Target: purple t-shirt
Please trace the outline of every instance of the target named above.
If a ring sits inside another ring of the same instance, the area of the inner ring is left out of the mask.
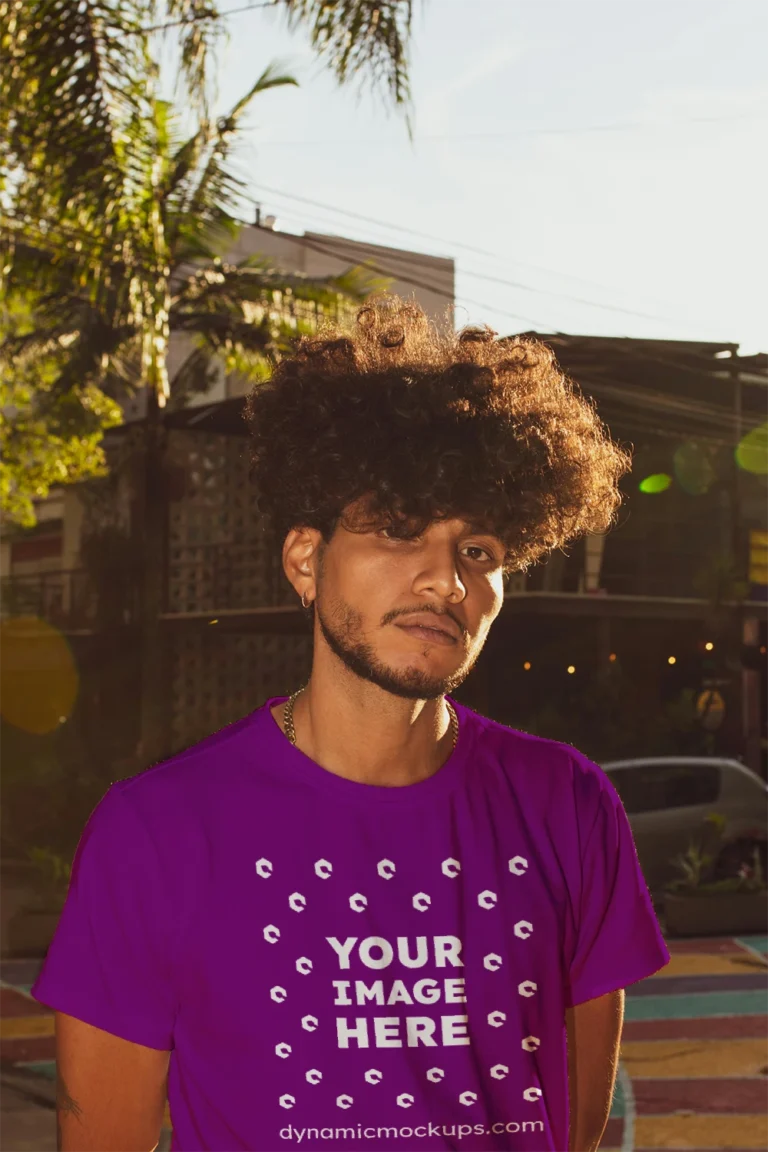
[[[130,1041],[171,1052],[168,1089],[175,1152],[296,1149],[356,1150],[517,1149],[561,1152],[569,1145],[565,1008],[624,987],[659,971],[669,960],[621,803],[603,771],[572,747],[512,730],[455,703],[461,729],[456,749],[436,774],[412,786],[382,787],[351,781],[323,769],[288,742],[271,714],[272,698],[257,711],[169,761],[111,786],[88,820],[75,856],[67,902],[33,994],[40,1002]]]

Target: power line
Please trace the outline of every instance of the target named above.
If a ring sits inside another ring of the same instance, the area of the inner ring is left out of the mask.
[[[654,354],[639,352],[635,347],[631,350],[623,346],[623,341],[632,338],[624,337],[600,337],[605,341],[610,343],[616,349],[629,355],[633,354],[649,363],[656,363],[698,376],[707,375],[722,382],[721,378],[713,376],[711,370],[700,369],[674,361],[664,359]],[[541,333],[564,338],[568,340],[573,339],[572,334],[555,329],[539,320],[466,297],[462,297],[466,302],[485,311],[491,311],[515,319],[522,320],[530,324]],[[427,290],[447,298],[455,305],[455,294],[449,293],[438,285],[410,277],[401,271],[364,261],[368,268],[377,273]],[[324,245],[315,238],[294,236],[290,238],[297,243],[338,259],[349,259],[349,253]],[[707,356],[706,361],[709,366],[710,360]]]
[[[185,18],[134,30],[133,34],[144,34],[157,32],[176,27],[184,26],[204,20],[211,20],[222,19],[232,15],[248,11],[276,6],[275,0],[259,0],[259,2],[246,4],[246,5],[221,12],[209,12],[192,15]]]
[[[655,389],[643,389],[633,385],[628,392],[626,382],[605,377],[600,373],[595,379],[588,382],[587,387],[598,395],[602,393],[630,407],[647,409],[651,412],[666,409],[669,417],[689,415],[698,417],[705,423],[727,427],[736,420],[732,412],[714,405],[692,402]],[[617,340],[605,337],[612,348],[649,363],[657,363],[682,371],[709,376],[721,384],[723,380],[703,370],[697,370],[686,365],[645,353],[633,343],[633,349],[625,347],[621,338]],[[454,294],[436,284],[411,277],[396,270],[368,262],[367,266],[371,271],[434,293],[455,304]],[[336,259],[347,260],[349,255],[305,237],[292,236],[293,241],[309,249]],[[539,322],[478,301],[466,300],[471,304],[485,311],[495,311],[511,318],[520,319],[540,329],[548,327]],[[573,338],[567,333],[557,331],[548,334],[569,340]],[[64,232],[73,237],[77,236],[77,230],[64,228]],[[92,236],[86,233],[88,239],[93,240]],[[582,378],[587,381],[586,373]]]
[[[448,300],[451,304],[455,304],[455,293],[448,291],[436,284],[413,278],[402,272],[386,268],[379,264],[374,264],[369,261],[365,261],[365,266],[373,272],[434,293]],[[325,255],[344,260],[349,258],[347,254],[339,252],[317,243],[312,238],[295,236],[293,239],[304,246]],[[506,315],[540,327],[540,322],[529,317],[505,311]],[[466,301],[480,308],[487,308],[488,306],[475,301]]]
[[[369,267],[373,267],[360,249],[392,246],[385,241],[356,241],[320,233],[302,236],[290,233],[290,240],[301,245],[318,244],[332,245],[335,250],[332,254],[339,259],[362,261]],[[503,315],[511,319],[520,319],[538,328],[549,329],[551,325],[498,307],[462,296],[462,300],[476,307]],[[408,279],[407,271],[404,275],[394,269],[387,269],[381,273],[444,296],[455,303],[455,294],[447,293],[437,285]],[[434,260],[438,258],[405,250],[399,250],[405,253],[408,266],[421,266],[434,272]],[[324,227],[328,227],[327,222],[322,222]]]
[[[442,238],[410,228],[379,220],[356,212],[343,209],[335,209],[329,205],[259,184],[257,188],[271,195],[276,195],[305,204],[380,227],[461,249],[498,260],[498,253],[494,253],[458,242],[451,242]],[[677,323],[667,318],[615,305],[611,305],[569,294],[535,287],[524,283],[504,279],[487,274],[462,268],[462,273],[477,279],[541,295],[546,295],[591,307],[623,314],[639,318],[655,320],[671,325]],[[531,265],[526,267],[548,274],[558,275],[551,270]]]
[[[638,389],[633,384],[631,392],[637,394],[639,402],[652,410],[661,407],[673,413],[696,415],[704,421],[721,426],[736,419],[729,410],[705,403],[698,403],[672,396],[660,390]],[[719,384],[725,382],[719,377],[713,377],[711,372],[693,368],[678,362],[664,359],[635,347],[628,349],[618,340],[604,337],[612,348],[652,364],[656,363],[699,376],[705,375],[717,380]],[[373,272],[425,289],[441,296],[455,304],[455,296],[438,285],[410,277],[396,270],[367,262],[367,267]],[[293,236],[294,241],[310,249],[337,259],[348,259],[346,255],[306,237]],[[627,401],[627,382],[612,380],[600,374],[594,388],[612,388],[613,395]],[[523,320],[541,330],[547,328],[539,322],[477,301],[466,301],[486,311],[496,311],[514,318]],[[548,334],[570,340],[570,334],[557,331]]]
[[[552,292],[485,274],[462,269],[462,274],[541,295],[549,295],[570,301],[646,319],[653,319],[671,325],[675,322],[654,314],[650,314],[608,305],[563,293]],[[723,378],[712,371],[711,356],[691,351],[686,352],[689,359],[699,359],[706,364],[706,369],[698,368],[693,365],[662,358],[659,354],[639,353],[634,348],[631,354],[639,356],[647,362],[653,362],[690,374],[698,375],[705,374],[721,383]],[[569,338],[571,334],[555,329],[550,325],[492,305],[482,303],[462,295],[462,297],[468,304],[514,318],[525,320],[536,328],[551,335]],[[358,214],[339,209],[335,210],[328,206],[299,197],[292,198],[314,204],[321,209],[371,221],[376,225],[398,229],[396,225],[386,224],[368,217],[362,217]],[[352,246],[365,243],[358,241],[351,241],[341,237],[327,238],[335,244],[353,251]],[[633,338],[625,336],[613,337],[600,337],[606,341],[612,340],[616,349],[629,353],[629,349],[622,349],[622,341]],[[409,263],[417,263],[426,264],[429,259],[419,255],[409,253]],[[403,227],[401,231],[427,238],[434,238]],[[403,279],[395,270],[389,270],[386,274]],[[704,341],[708,343],[718,345],[718,341]],[[293,239],[300,241],[300,237],[294,235]],[[428,288],[426,284],[416,285]]]
[[[349,210],[337,208],[320,202],[257,183],[253,186],[264,192],[279,196],[305,204],[327,210],[333,213],[408,235],[446,245],[449,249],[460,249],[497,260],[498,253],[494,252],[456,241],[450,241],[438,236],[401,225],[378,219]],[[522,265],[538,271],[547,272],[552,271],[533,265]]]
[[[456,142],[478,140],[492,140],[514,138],[525,136],[562,136],[621,131],[662,129],[699,123],[708,124],[731,123],[766,119],[761,113],[745,113],[732,116],[692,117],[654,122],[631,121],[609,124],[563,127],[537,127],[510,129],[498,132],[455,134],[414,134],[413,142],[428,141]],[[382,142],[379,137],[366,137],[329,140],[317,139],[294,141],[275,140],[262,142],[261,147],[317,147],[373,144],[380,149]]]
[[[359,248],[367,246],[391,246],[391,242],[387,240],[377,241],[356,241],[338,236],[325,236],[319,235],[310,238],[322,243],[332,242],[334,246],[348,250],[347,254],[351,258],[359,256]],[[433,270],[435,258],[407,251],[408,265],[421,265]],[[512,317],[517,314],[490,304],[483,304],[462,295],[462,299],[468,303],[485,310]],[[664,361],[656,357],[659,363],[665,363],[676,369],[694,373],[697,370],[689,365],[684,366],[676,362]],[[568,335],[552,331],[551,325],[538,321],[528,320],[537,328],[553,335]],[[542,289],[531,288],[530,290],[543,295],[563,296],[564,299],[579,301],[580,298],[552,292]],[[666,318],[638,312],[632,312],[627,309],[628,314],[655,319],[671,324]],[[284,210],[289,213],[296,210],[271,201],[279,212]],[[463,267],[460,270],[462,274],[483,278],[481,274],[472,272]],[[711,356],[703,356],[708,369],[711,364]],[[698,358],[698,354],[688,350],[687,354],[689,358]],[[327,221],[321,221],[322,226],[327,228],[329,225]],[[631,337],[618,337],[617,340],[632,339]],[[485,276],[490,281],[496,280],[491,276]],[[316,213],[309,212],[310,219]],[[596,302],[595,307],[604,307]],[[600,337],[607,341],[611,337]],[[509,284],[508,280],[499,282]],[[292,238],[298,240],[297,236],[293,235]],[[307,212],[301,214],[306,218]],[[328,212],[334,212],[329,207]],[[338,210],[342,215],[344,210]],[[397,275],[393,270],[392,275]]]
[[[668,324],[674,323],[661,316],[640,312],[614,305],[605,304],[564,293],[504,279],[488,274],[461,267],[462,275],[492,283],[519,289],[537,295],[548,296],[637,317],[661,321]],[[333,242],[349,249],[353,253],[356,246],[365,245],[365,241],[356,241],[333,236]],[[421,264],[432,267],[434,258],[417,254],[409,257],[409,264]]]

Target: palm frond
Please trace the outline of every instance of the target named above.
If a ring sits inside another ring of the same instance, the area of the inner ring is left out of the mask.
[[[209,70],[209,64],[224,33],[224,27],[218,7],[209,0],[166,0],[166,11],[170,23],[177,20],[181,22],[180,34],[181,64],[179,79],[186,79],[186,92],[193,106],[200,114],[204,121],[208,120],[209,107],[217,94]]]
[[[327,62],[341,83],[354,79],[372,79],[374,84],[383,84],[397,105],[408,105],[410,98],[408,67],[408,49],[413,13],[413,0],[327,0],[277,0],[286,12],[289,26],[308,26],[312,45]]]
[[[220,218],[232,211],[245,184],[225,166],[242,118],[252,101],[257,95],[277,87],[296,85],[296,79],[281,72],[279,64],[271,63],[261,74],[251,87],[226,115],[219,118],[210,139],[207,159],[200,172],[194,173],[197,178],[184,199],[183,208],[186,215],[207,220]]]
[[[3,32],[4,64],[0,72],[0,107],[3,115],[0,161],[5,169],[17,173],[13,199],[37,217],[50,216],[52,208],[71,213],[79,204],[96,214],[103,213],[115,196],[122,179],[115,149],[125,123],[143,107],[148,79],[155,71],[141,29],[148,11],[148,0],[10,0]]]

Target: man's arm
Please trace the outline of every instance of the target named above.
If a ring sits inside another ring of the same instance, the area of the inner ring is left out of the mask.
[[[595,1152],[603,1135],[609,1115],[618,1065],[625,996],[621,989],[566,1009],[570,1111],[569,1152]]]
[[[170,1053],[127,1041],[60,1012],[55,1012],[57,1075],[57,1147],[60,1152],[152,1152],[159,1142],[165,1102]]]

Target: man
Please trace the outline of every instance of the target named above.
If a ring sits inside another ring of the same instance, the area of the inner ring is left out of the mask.
[[[625,987],[657,971],[669,961],[618,796],[601,770],[572,747],[506,728],[462,706],[448,695],[466,679],[502,606],[505,576],[585,533],[605,531],[619,506],[618,482],[629,461],[539,342],[497,339],[489,329],[437,332],[414,305],[390,298],[361,309],[353,333],[332,332],[302,344],[248,400],[259,503],[281,542],[284,571],[313,621],[314,651],[310,682],[170,760],[112,785],[90,818],[78,847],[66,907],[33,995],[56,1011],[61,1147],[71,1151],[152,1149],[157,1141],[167,1087],[176,1150],[374,1149],[596,1149],[605,1127],[616,1073]]]

